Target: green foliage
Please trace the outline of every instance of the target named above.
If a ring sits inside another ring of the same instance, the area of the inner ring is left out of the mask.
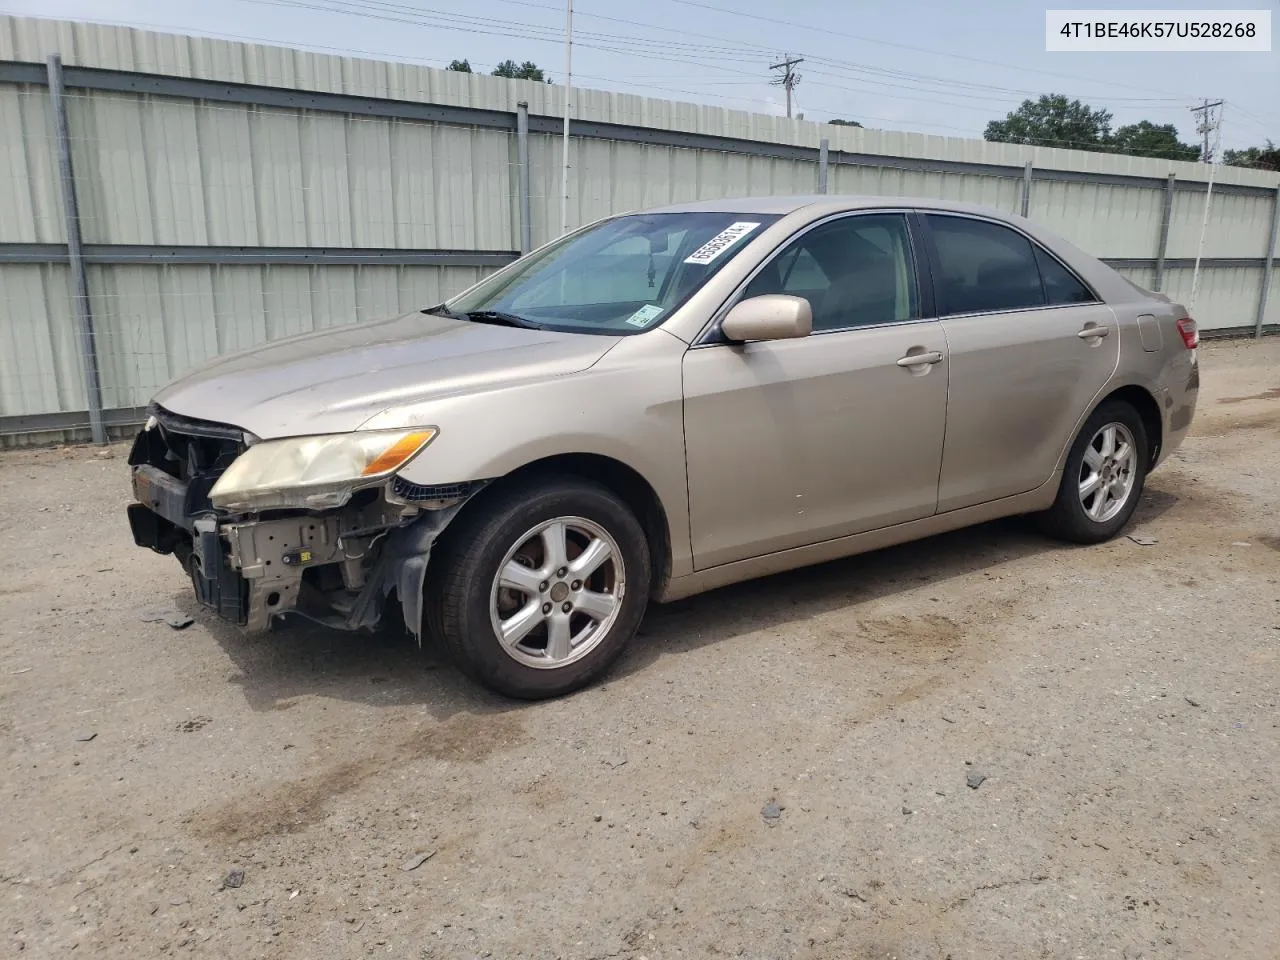
[[[1110,137],[1111,113],[1105,110],[1095,110],[1078,100],[1070,100],[1062,94],[1047,94],[1034,101],[1027,99],[1003,120],[989,122],[984,133],[984,140],[1070,149],[1102,150]]]
[[[1252,147],[1242,150],[1226,150],[1223,156],[1223,162],[1229,165],[1280,172],[1280,149],[1269,138],[1263,147]]]
[[[989,122],[983,135],[987,141],[1004,142],[1196,162],[1200,158],[1201,148],[1180,141],[1174,124],[1155,124],[1147,120],[1125,125],[1111,132],[1112,113],[1104,109],[1094,109],[1082,101],[1070,99],[1061,94],[1046,94],[1035,100],[1026,100],[1004,119]]]
[[[1123,126],[1116,130],[1109,144],[1113,152],[1127,155],[1189,161],[1193,162],[1200,159],[1201,147],[1180,142],[1176,128],[1173,124],[1156,125],[1145,119],[1136,124]]]
[[[512,79],[522,79],[543,82],[550,82],[549,78],[545,76],[543,70],[531,61],[525,61],[519,65],[513,60],[508,59],[502,62],[492,71],[492,75]]]
[[[445,69],[457,72],[472,73],[473,71],[468,59],[460,60],[454,59]]]

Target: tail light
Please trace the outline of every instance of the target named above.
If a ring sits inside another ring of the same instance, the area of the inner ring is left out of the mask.
[[[1188,317],[1177,320],[1176,326],[1187,349],[1192,350],[1197,348],[1199,343],[1198,327],[1194,319]]]

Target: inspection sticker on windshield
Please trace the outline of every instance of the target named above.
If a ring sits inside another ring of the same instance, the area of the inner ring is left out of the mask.
[[[625,321],[628,324],[639,327],[645,327],[664,312],[664,307],[651,304],[647,304],[636,311]]]
[[[697,250],[683,262],[687,264],[705,265],[711,263],[732,246],[760,226],[760,222],[735,222],[728,227]]]

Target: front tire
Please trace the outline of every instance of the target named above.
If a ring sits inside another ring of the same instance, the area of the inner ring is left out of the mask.
[[[581,478],[546,478],[495,492],[458,518],[433,561],[426,596],[428,619],[460,667],[474,679],[497,692],[523,700],[560,696],[588,685],[615,663],[637,630],[649,596],[651,569],[648,545],[642,528],[628,507],[607,488]]]
[[[1069,451],[1056,501],[1041,517],[1042,528],[1051,535],[1070,542],[1092,544],[1112,539],[1128,523],[1141,497],[1148,465],[1148,438],[1142,418],[1133,407],[1122,401],[1108,401],[1095,410],[1085,423]]]

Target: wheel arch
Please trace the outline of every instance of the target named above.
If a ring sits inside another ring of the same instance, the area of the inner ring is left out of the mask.
[[[525,483],[534,478],[562,476],[582,478],[599,483],[620,498],[634,514],[641,525],[649,545],[651,572],[651,598],[661,596],[671,575],[672,563],[672,538],[667,512],[653,485],[638,471],[627,463],[606,455],[594,453],[570,453],[548,456],[525,464],[489,482],[463,505],[458,516],[482,509],[492,494]]]
[[[1110,401],[1118,401],[1127,403],[1136,410],[1142,420],[1147,436],[1147,470],[1152,469],[1159,460],[1163,442],[1163,420],[1158,402],[1148,389],[1138,384],[1129,384],[1113,390],[1100,399],[1093,409],[1097,408]]]

